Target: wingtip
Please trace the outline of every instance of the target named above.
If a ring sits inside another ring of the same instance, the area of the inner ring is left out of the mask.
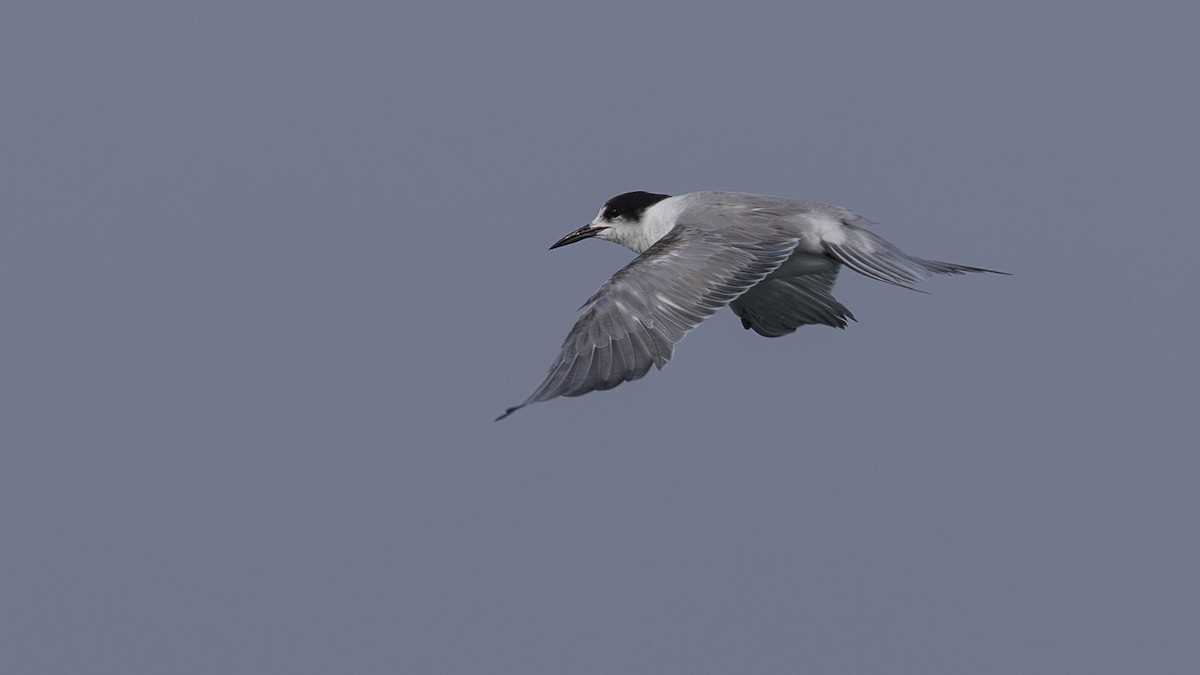
[[[493,420],[497,422],[509,416],[516,411],[524,405],[517,405],[509,408],[503,413]]]

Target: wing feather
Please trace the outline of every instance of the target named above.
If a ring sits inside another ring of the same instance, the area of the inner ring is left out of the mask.
[[[794,332],[799,326],[807,324],[823,324],[844,329],[847,319],[854,319],[851,312],[830,294],[838,271],[838,265],[832,262],[827,269],[786,277],[769,277],[753,287],[730,304],[731,308],[742,320],[743,326],[767,337],[777,337]]]

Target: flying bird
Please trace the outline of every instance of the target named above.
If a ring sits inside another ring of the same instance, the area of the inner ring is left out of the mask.
[[[1008,273],[910,256],[867,229],[873,222],[840,206],[799,199],[730,192],[697,192],[676,196],[637,191],[610,198],[592,221],[554,242],[552,249],[594,237],[624,245],[640,255],[613,275],[581,308],[582,314],[565,339],[561,353],[538,388],[521,404],[508,408],[497,421],[532,403],[608,389],[643,377],[652,365],[660,369],[671,359],[674,347],[692,328],[728,304],[745,328],[766,337],[780,337],[805,324],[822,324],[843,329],[853,314],[830,294],[841,266],[876,280],[908,288],[925,277],[939,274]]]

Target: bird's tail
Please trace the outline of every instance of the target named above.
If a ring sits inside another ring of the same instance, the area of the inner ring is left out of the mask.
[[[877,280],[907,288],[929,276],[943,274],[987,273],[1004,274],[1008,273],[977,267],[926,259],[908,255],[882,238],[867,230],[857,227],[847,227],[844,231],[845,237],[841,243],[824,242],[824,246],[829,254],[843,264],[856,272]]]

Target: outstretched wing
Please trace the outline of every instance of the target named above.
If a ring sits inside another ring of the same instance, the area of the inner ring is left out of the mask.
[[[683,221],[609,280],[582,306],[583,313],[565,339],[560,356],[538,388],[522,404],[508,408],[499,420],[524,406],[560,396],[578,396],[591,391],[608,389],[644,376],[653,365],[661,369],[672,357],[674,345],[690,330],[771,273],[787,259],[799,242],[794,236],[764,228],[693,226]]]

